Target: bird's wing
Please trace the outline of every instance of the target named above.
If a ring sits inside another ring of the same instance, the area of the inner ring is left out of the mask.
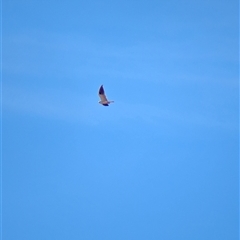
[[[107,100],[104,90],[103,86],[102,84],[99,90],[99,96],[102,102],[108,101]]]

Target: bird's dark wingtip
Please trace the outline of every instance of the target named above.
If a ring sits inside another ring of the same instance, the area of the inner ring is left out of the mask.
[[[104,92],[103,85],[101,85],[99,90],[99,94],[104,94]]]

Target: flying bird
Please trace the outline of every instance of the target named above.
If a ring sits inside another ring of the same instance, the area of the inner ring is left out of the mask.
[[[113,101],[109,101],[107,100],[103,86],[102,84],[101,87],[99,89],[99,96],[101,100],[101,101],[98,102],[104,106],[109,106],[109,104],[115,102]]]

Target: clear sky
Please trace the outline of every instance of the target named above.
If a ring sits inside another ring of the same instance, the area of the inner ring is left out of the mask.
[[[239,8],[237,0],[161,0],[70,0],[66,1],[52,0],[2,0],[2,71],[2,115],[2,164],[3,228],[2,235],[4,240],[161,240],[238,240],[239,199],[238,126],[239,89],[238,84],[238,54]],[[107,108],[99,104],[98,90],[103,83],[108,99],[116,101]]]

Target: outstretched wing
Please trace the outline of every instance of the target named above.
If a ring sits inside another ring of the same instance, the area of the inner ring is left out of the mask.
[[[99,90],[99,96],[102,102],[107,102],[108,101],[105,94],[104,89],[102,84]]]

